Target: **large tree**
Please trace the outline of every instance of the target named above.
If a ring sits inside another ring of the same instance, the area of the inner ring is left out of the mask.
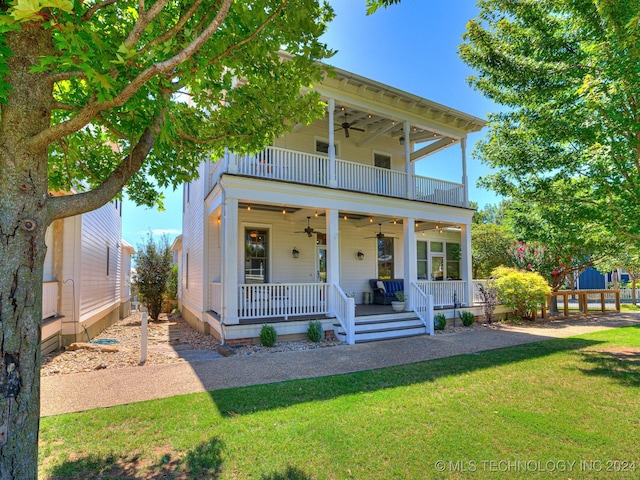
[[[469,79],[474,87],[503,107],[501,112],[490,115],[490,130],[475,152],[481,159],[496,169],[497,173],[485,179],[487,185],[505,196],[523,200],[558,205],[577,220],[594,221],[614,226],[624,235],[640,238],[640,135],[640,0],[479,0],[479,16],[469,22],[459,52],[463,60],[478,72]]]
[[[0,259],[0,479],[36,478],[37,468],[41,310],[45,230],[53,220],[94,210],[119,195],[124,186],[132,199],[148,206],[159,202],[153,179],[160,187],[179,184],[194,177],[198,163],[209,154],[221,155],[225,147],[238,151],[257,150],[295,123],[307,123],[324,114],[318,95],[300,91],[322,75],[318,61],[331,53],[319,39],[333,13],[328,5],[317,0],[137,0],[0,0]],[[293,56],[285,62],[279,52],[283,48]],[[70,194],[51,196],[52,190]]]

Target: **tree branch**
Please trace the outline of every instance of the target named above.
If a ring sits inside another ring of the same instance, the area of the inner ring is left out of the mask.
[[[133,96],[146,82],[155,77],[172,71],[192,57],[211,37],[218,29],[226,17],[233,0],[224,0],[221,8],[216,16],[203,32],[181,51],[172,57],[162,62],[155,63],[144,70],[109,101],[99,102],[93,101],[80,110],[76,116],[66,121],[53,126],[37,134],[28,141],[30,147],[34,149],[45,148],[51,143],[88,125],[98,112],[107,109],[121,106]]]
[[[144,11],[144,2],[140,0],[139,5],[139,17],[123,44],[127,49],[131,49],[135,46],[147,27],[162,10],[170,0],[157,0],[148,11]]]
[[[147,50],[149,47],[153,47],[175,36],[177,32],[181,31],[188,20],[190,20],[199,6],[202,4],[202,0],[196,0],[187,11],[184,16],[179,19],[175,26],[170,29],[162,35],[148,43]]]
[[[103,1],[98,3],[94,5],[85,12],[81,18],[81,22],[85,22],[89,20],[98,10],[112,4],[116,3],[117,0],[105,0]]]
[[[76,77],[85,78],[84,72],[80,71],[71,71],[69,72],[62,72],[54,73],[49,76],[49,80],[53,83],[71,79]]]
[[[232,51],[241,46],[247,43],[257,36],[268,24],[272,22],[275,17],[278,16],[289,2],[289,0],[285,0],[280,6],[279,8],[274,11],[272,15],[269,16],[265,22],[261,25],[250,35],[244,39],[235,44],[228,47],[225,51],[207,63],[208,66],[218,62],[225,57]]]
[[[154,119],[153,124],[147,127],[130,153],[100,186],[88,192],[58,197],[48,197],[49,221],[85,213],[100,207],[113,198],[119,193],[133,175],[140,169],[154,144],[164,119],[164,113],[160,113]]]

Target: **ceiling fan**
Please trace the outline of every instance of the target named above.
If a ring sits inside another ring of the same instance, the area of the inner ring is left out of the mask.
[[[347,114],[345,111],[344,116],[344,121],[336,131],[340,129],[341,128],[344,130],[346,139],[347,138],[349,138],[349,130],[353,130],[357,131],[364,132],[365,130],[361,128],[357,128],[352,126],[352,125],[357,122],[353,122],[349,123],[347,120]]]
[[[307,216],[307,220],[308,224],[306,228],[302,231],[298,231],[293,233],[306,233],[308,237],[311,237],[314,232],[314,230],[311,226],[310,228],[310,216]]]
[[[364,237],[368,239],[372,238],[376,238],[379,240],[380,240],[386,237],[385,236],[382,232],[381,229],[381,223],[379,223],[379,232],[373,237]]]

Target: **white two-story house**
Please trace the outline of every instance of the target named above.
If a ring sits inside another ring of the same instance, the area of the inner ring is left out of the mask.
[[[310,318],[321,319],[325,330],[350,343],[382,337],[373,324],[395,322],[400,335],[432,332],[433,308],[456,304],[472,305],[470,222],[474,212],[468,205],[466,136],[485,127],[484,120],[337,68],[335,74],[314,87],[327,103],[326,116],[308,127],[299,125],[263,151],[253,155],[229,154],[201,164],[199,179],[184,186],[183,232],[180,247],[180,304],[184,318],[201,331],[209,332],[228,344],[256,341],[263,323],[272,323],[280,336],[305,334]],[[456,183],[414,174],[416,162],[429,162],[431,155],[449,147],[458,149],[460,180]],[[380,288],[399,280],[406,297],[404,313],[392,315],[386,301],[380,301]],[[394,330],[389,324],[379,330]]]

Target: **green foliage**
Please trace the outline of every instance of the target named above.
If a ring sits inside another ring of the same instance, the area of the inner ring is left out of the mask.
[[[497,267],[503,265],[508,265],[510,260],[508,253],[509,248],[516,240],[515,236],[504,226],[493,223],[473,224],[471,233],[472,237],[472,262],[473,278],[485,278],[489,277],[492,270]]]
[[[400,290],[395,292],[395,297],[397,301],[401,302],[405,302],[406,300],[406,296],[404,292]]]
[[[473,313],[468,311],[462,311],[459,313],[459,317],[465,327],[471,326],[475,321],[475,317]]]
[[[276,343],[277,337],[277,333],[274,327],[268,324],[264,324],[261,329],[260,334],[260,340],[262,345],[268,347],[272,346]]]
[[[309,324],[307,331],[307,335],[310,340],[314,342],[318,342],[322,339],[323,331],[322,323],[318,320],[311,320]]]
[[[545,280],[539,273],[505,267],[497,267],[492,273],[494,280],[494,284],[500,303],[514,310],[516,316],[520,318],[535,319],[538,308],[546,303],[546,296],[551,293],[551,289]]]
[[[133,279],[133,283],[140,296],[140,301],[145,305],[148,310],[150,318],[157,321],[162,310],[163,300],[171,270],[171,253],[168,239],[165,235],[156,243],[152,235],[149,233],[146,243],[137,246],[136,263],[136,270]]]
[[[640,77],[635,66],[640,64],[640,0],[620,0],[586,1],[564,0],[515,1],[479,0],[479,17],[468,22],[463,44],[459,48],[460,57],[476,72],[468,81],[487,97],[506,108],[489,116],[489,133],[478,145],[474,155],[493,168],[495,173],[484,178],[483,184],[502,195],[528,203],[533,201],[559,208],[554,215],[565,220],[557,226],[568,231],[571,222],[611,226],[636,237],[640,236],[640,191],[637,187],[640,182],[640,139],[638,135],[637,100],[640,89]]]
[[[167,299],[173,301],[177,300],[178,286],[179,281],[178,272],[178,264],[173,264],[171,268],[167,282],[167,286],[166,295]]]
[[[447,324],[447,320],[445,315],[442,313],[438,313],[434,315],[434,329],[437,330],[444,330]]]

